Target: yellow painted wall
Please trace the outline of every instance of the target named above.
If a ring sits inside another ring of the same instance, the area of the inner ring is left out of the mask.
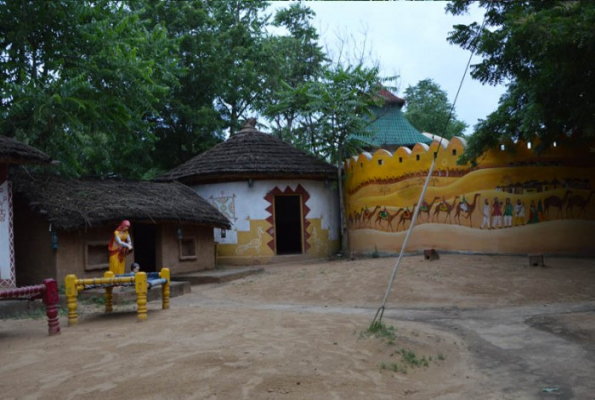
[[[250,231],[238,231],[238,244],[217,244],[217,262],[224,264],[241,265],[256,264],[265,264],[271,262],[275,256],[275,252],[267,245],[272,238],[268,231],[273,225],[265,220],[250,220]],[[309,235],[307,241],[309,245],[307,250],[304,255],[304,258],[316,258],[327,257],[337,252],[340,246],[339,240],[329,240],[329,229],[322,229],[321,218],[306,219],[310,223],[307,228]]]
[[[398,252],[411,219],[413,208],[418,201],[433,158],[436,157],[436,165],[425,196],[426,205],[420,213],[413,235],[423,226],[424,240],[412,240],[409,251],[420,250],[429,247],[454,251],[517,253],[543,252],[580,254],[595,251],[595,241],[591,232],[595,229],[595,154],[590,152],[589,146],[580,145],[567,138],[562,138],[537,157],[526,142],[505,143],[503,147],[490,150],[479,159],[477,166],[457,165],[457,159],[465,151],[465,139],[454,138],[448,142],[439,143],[435,141],[429,146],[418,144],[412,149],[400,148],[393,154],[383,149],[377,150],[374,154],[364,153],[345,161],[346,179],[345,187],[346,209],[352,250],[363,253],[376,251]],[[525,211],[525,217],[505,221],[504,217],[494,219],[495,203],[501,203],[502,212],[508,198],[513,205],[520,201]],[[488,230],[482,214],[486,198],[489,205],[490,228],[496,223],[496,229]],[[529,222],[533,202],[537,217]],[[469,213],[460,206],[464,197]],[[512,188],[513,193],[508,193],[509,185],[520,184]],[[483,222],[485,233],[478,233]],[[536,141],[529,145],[533,148],[540,144]],[[532,180],[542,183],[531,187]]]

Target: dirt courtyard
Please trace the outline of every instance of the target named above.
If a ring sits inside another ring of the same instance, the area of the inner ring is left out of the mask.
[[[0,319],[0,398],[5,399],[321,399],[595,399],[595,259],[546,257],[546,267],[528,267],[527,257],[447,255],[430,262],[417,255],[403,258],[382,319],[386,329],[374,333],[367,330],[382,302],[396,258],[380,258],[267,266],[265,272],[228,283],[193,286],[191,294],[171,299],[171,310],[161,310],[161,301],[150,302],[148,321],[137,323],[134,304],[116,306],[113,314],[103,314],[101,306],[83,306],[78,327],[68,327],[66,316],[60,318],[62,335],[49,338],[45,320],[19,319]]]

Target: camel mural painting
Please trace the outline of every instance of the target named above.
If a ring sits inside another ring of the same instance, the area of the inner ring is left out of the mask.
[[[526,142],[509,143],[485,153],[475,166],[457,164],[458,157],[465,151],[465,139],[455,137],[445,145],[435,142],[428,146],[415,146],[410,150],[397,149],[394,154],[384,150],[361,154],[345,161],[346,180],[345,185],[347,221],[352,249],[355,253],[371,253],[377,250],[391,254],[399,251],[410,223],[425,180],[419,178],[429,171],[432,159],[436,157],[436,166],[425,196],[421,203],[414,234],[409,242],[407,251],[418,251],[429,248],[466,252],[531,253],[586,254],[593,251],[592,234],[595,229],[595,157],[589,153],[589,146],[575,144],[571,138],[563,137],[540,155],[534,155]]]

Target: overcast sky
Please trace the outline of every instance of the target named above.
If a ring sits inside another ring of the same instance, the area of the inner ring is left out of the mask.
[[[316,13],[314,24],[321,37],[321,44],[331,50],[337,48],[337,37],[353,37],[360,45],[365,42],[373,58],[380,62],[382,76],[399,75],[397,95],[404,97],[404,92],[407,87],[416,85],[420,80],[431,78],[444,90],[448,93],[449,101],[453,102],[471,52],[448,43],[446,39],[454,24],[466,24],[476,21],[481,24],[483,17],[483,9],[474,7],[468,15],[456,16],[444,13],[446,2],[436,1],[392,1],[388,2],[354,1],[309,1],[305,4]],[[506,90],[504,86],[495,87],[484,85],[471,78],[468,71],[455,107],[458,119],[465,121],[470,126],[465,133],[470,134],[475,124],[496,109],[500,95]],[[286,7],[289,2],[273,2],[272,8]],[[478,63],[480,59],[475,55],[470,63]]]

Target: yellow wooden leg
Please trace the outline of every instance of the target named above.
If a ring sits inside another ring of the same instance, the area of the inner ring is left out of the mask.
[[[167,282],[162,285],[162,309],[169,309],[170,307],[170,270],[167,268],[163,268],[160,273],[160,277],[167,280]]]
[[[109,286],[105,288],[105,312],[110,314],[113,310],[113,286]],[[105,271],[104,278],[113,278],[114,276],[113,272],[109,271]]]
[[[147,276],[145,272],[138,272],[135,276],[135,284],[137,296],[138,316],[138,321],[144,321],[148,319],[147,310]]]
[[[77,280],[75,275],[68,275],[65,279],[65,289],[67,298],[68,318],[68,326],[76,326],[78,322],[77,307],[77,300],[78,292],[76,282]]]

